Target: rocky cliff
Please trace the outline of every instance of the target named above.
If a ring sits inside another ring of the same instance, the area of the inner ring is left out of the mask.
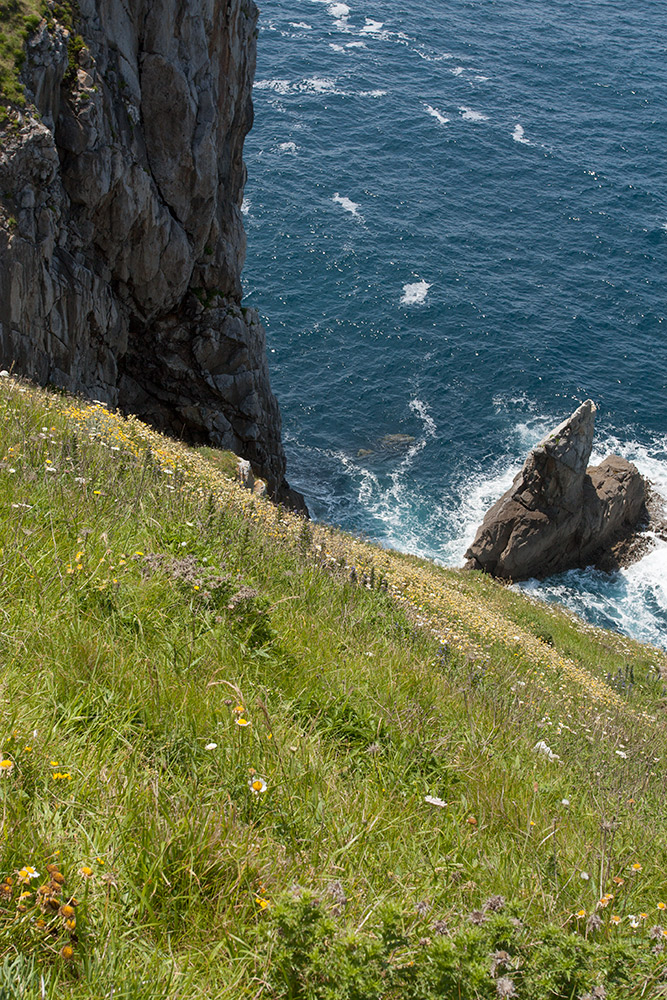
[[[242,156],[244,138],[252,124],[251,88],[254,74],[257,8],[247,0],[81,0],[69,25],[59,22],[55,5],[28,41],[23,76],[28,105],[12,112],[0,135],[0,363],[38,381],[97,398],[136,414],[163,430],[193,442],[211,442],[246,456],[276,498],[299,504],[286,483],[279,408],[270,388],[263,329],[255,311],[241,307],[240,274],[246,251],[241,209],[245,172]]]

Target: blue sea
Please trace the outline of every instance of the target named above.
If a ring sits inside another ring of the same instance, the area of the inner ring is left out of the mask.
[[[272,384],[282,409],[289,482],[305,494],[312,515],[387,545],[456,567],[489,505],[508,487],[530,448],[588,397],[599,406],[594,461],[613,451],[631,459],[667,497],[667,13],[664,0],[580,0],[425,0],[415,7],[389,0],[264,0],[261,6],[254,126],[244,146],[248,175],[243,209],[249,241],[243,282],[247,303],[259,309],[267,328]],[[667,648],[667,545],[659,542],[643,560],[614,576],[587,569],[523,585],[535,595],[567,605],[589,620]]]

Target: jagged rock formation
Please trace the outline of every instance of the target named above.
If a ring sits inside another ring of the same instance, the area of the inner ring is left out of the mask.
[[[241,308],[240,274],[246,251],[241,209],[245,170],[242,158],[243,141],[252,123],[251,88],[254,74],[257,8],[246,0],[79,0],[75,27],[69,30],[55,20],[44,21],[28,42],[23,78],[30,106],[16,114],[0,135],[0,366],[132,411],[161,429],[192,441],[213,443],[246,456],[275,497],[299,504],[286,483],[279,408],[270,388],[263,329],[255,311]]]
[[[507,492],[488,511],[467,554],[465,569],[480,569],[502,578],[517,580],[545,576],[571,568],[595,563],[611,569],[614,565],[613,548],[626,542],[638,524],[646,518],[646,484],[635,466],[619,456],[612,455],[596,467],[587,468],[593,443],[595,406],[589,399],[530,452],[522,469]]]

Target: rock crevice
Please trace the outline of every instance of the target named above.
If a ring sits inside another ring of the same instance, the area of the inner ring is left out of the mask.
[[[209,442],[247,457],[274,497],[298,505],[300,500],[286,484],[279,409],[270,387],[263,328],[255,311],[242,308],[240,275],[246,253],[241,207],[245,177],[243,141],[252,123],[251,91],[255,65],[257,8],[248,0],[138,0],[130,6],[119,0],[79,0],[75,34],[55,19],[43,22],[29,40],[23,78],[29,105],[16,111],[2,129],[0,161],[0,361],[34,380],[107,401],[191,442]]]

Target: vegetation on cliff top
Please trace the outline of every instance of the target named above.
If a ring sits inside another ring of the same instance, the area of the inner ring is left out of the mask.
[[[167,440],[132,419],[7,378],[0,380],[0,554],[2,690],[0,721],[3,836],[0,848],[0,994],[21,997],[234,998],[370,1000],[374,998],[613,997],[666,996],[667,831],[663,822],[666,748],[664,654],[527,599],[477,574],[465,574],[372,546],[323,525],[310,524],[254,496],[228,477],[234,460]]]
[[[25,59],[25,43],[30,34],[37,28],[44,17],[51,23],[55,17],[67,28],[72,27],[73,5],[72,0],[9,0],[0,0],[0,123],[6,116],[7,105],[25,106],[25,94],[20,79],[20,71]]]

